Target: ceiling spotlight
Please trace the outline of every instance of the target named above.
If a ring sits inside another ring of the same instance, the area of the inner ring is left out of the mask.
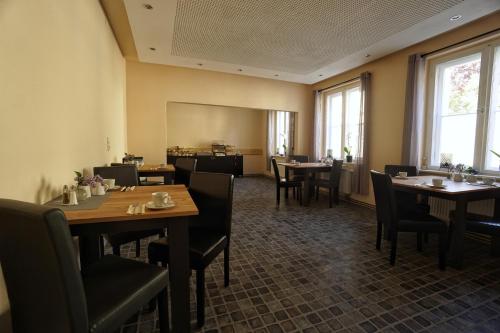
[[[156,51],[156,48],[152,47],[148,48],[152,51]]]
[[[240,72],[244,71],[240,68],[237,70]]]
[[[455,15],[449,18],[451,19],[448,20],[452,21],[456,21],[461,19],[462,17],[462,15]]]
[[[323,75],[324,74],[319,74],[319,77],[322,77]]]
[[[197,63],[198,66],[203,66],[203,64],[201,63]]]
[[[148,10],[152,10],[153,8],[153,6],[149,4],[143,4],[143,7]]]
[[[273,75],[276,77],[277,77],[280,75],[278,74]]]
[[[371,56],[371,54],[366,54],[365,57],[367,58]]]

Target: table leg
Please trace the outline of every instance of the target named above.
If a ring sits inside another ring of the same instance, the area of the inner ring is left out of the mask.
[[[169,261],[171,293],[172,332],[190,332],[190,311],[189,302],[190,298],[189,281],[190,274],[189,255],[189,247],[188,218],[179,218],[168,225],[168,234],[167,234],[169,246]]]
[[[287,167],[285,167],[285,178],[287,182],[289,179],[289,168]],[[285,199],[288,199],[289,194],[288,191],[289,188],[287,187],[285,187]]]
[[[101,253],[101,243],[99,240],[100,235],[96,234],[89,235],[80,235],[79,238],[80,263],[82,273],[85,274],[85,270],[93,263],[99,260]]]
[[[448,255],[448,264],[452,267],[459,269],[461,269],[463,265],[464,247],[465,226],[466,222],[467,206],[468,202],[467,202],[466,198],[461,197],[456,200],[455,219],[453,222],[453,230],[451,240],[450,249]]]
[[[310,180],[309,169],[305,168],[304,175],[305,173],[304,180],[304,190],[303,188],[304,195],[302,199],[303,203],[304,206],[308,206],[310,202]]]

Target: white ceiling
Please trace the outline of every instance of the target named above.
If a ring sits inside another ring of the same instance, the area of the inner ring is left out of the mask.
[[[139,58],[143,62],[197,68],[311,84],[358,66],[471,21],[500,9],[500,0],[274,0],[124,0]],[[463,15],[458,21],[449,21],[453,15]],[[152,5],[152,11],[145,8],[145,3]]]

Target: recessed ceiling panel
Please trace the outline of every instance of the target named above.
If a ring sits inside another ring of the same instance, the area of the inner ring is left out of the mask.
[[[313,1],[293,0],[178,0],[177,5],[171,54],[177,56],[195,58],[282,71],[299,74],[307,74],[389,37],[464,1],[462,0],[319,0]]]
[[[195,68],[304,83],[313,83],[356,67],[470,22],[500,9],[500,0],[122,0],[125,5],[139,60],[143,62]],[[460,16],[459,20],[449,20],[454,16]]]

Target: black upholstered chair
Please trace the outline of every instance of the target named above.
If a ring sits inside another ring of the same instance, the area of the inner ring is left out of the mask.
[[[427,202],[427,197],[422,197],[414,193],[403,192],[399,192],[396,198],[397,201],[399,214],[401,218],[412,218],[420,216],[425,216],[429,214],[430,208]],[[418,176],[418,172],[416,166],[404,165],[385,165],[384,171],[392,177],[397,176],[399,172],[407,172],[407,177],[413,177]],[[427,243],[428,236],[427,233],[424,233],[424,238]]]
[[[229,286],[229,254],[231,229],[233,191],[233,184],[234,176],[229,174],[194,172],[191,176],[191,182],[189,188],[189,192],[199,211],[199,215],[191,218],[189,231],[190,253],[190,264],[192,269],[196,270],[197,323],[199,327],[204,325],[205,268],[224,250],[224,285]],[[164,266],[168,265],[168,243],[166,237],[159,240],[151,242],[148,249],[149,262],[153,264],[160,263]]]
[[[491,236],[490,252],[492,256],[499,257],[500,255],[500,217],[489,217],[472,213],[468,213],[466,223],[466,230],[472,232],[483,234]],[[452,225],[455,218],[455,214],[454,211],[450,214]]]
[[[384,172],[392,177],[396,176],[401,172],[407,172],[407,176],[412,177],[417,176],[418,172],[416,166],[404,165],[385,165]]]
[[[0,259],[10,301],[13,329],[16,333],[46,332],[57,333],[114,332],[153,298],[157,297],[159,308],[160,332],[168,332],[167,290],[168,274],[164,269],[136,261],[108,255],[90,266],[83,277],[79,271],[70,231],[65,216],[61,210],[13,200],[0,199]]]
[[[288,180],[280,176],[279,169],[276,160],[273,158],[271,159],[276,183],[276,204],[278,208],[280,204],[281,188],[285,188],[286,194],[288,194],[288,188],[297,189],[298,197],[301,202],[302,198],[302,181]]]
[[[332,208],[332,200],[337,204],[339,203],[339,193],[340,181],[342,169],[343,161],[341,160],[334,160],[331,169],[329,176],[329,179],[323,179],[319,178],[315,179],[313,183],[316,188],[316,201],[319,197],[319,191],[320,187],[328,188],[329,192],[329,207]]]
[[[132,231],[106,234],[105,237],[112,247],[114,255],[121,256],[120,246],[131,242],[135,242],[136,256],[140,257],[140,239],[156,235],[164,236],[164,230],[156,230]],[[122,186],[139,186],[138,182],[137,169],[135,165],[120,165],[122,166],[100,167],[94,167],[94,175],[99,175],[104,178],[111,178],[115,179],[116,184]]]
[[[94,167],[94,175],[99,175],[103,178],[111,178],[115,179],[116,185],[123,186],[138,186],[138,179],[137,167],[134,165],[130,165],[122,164],[124,165],[119,165],[98,167]]]
[[[417,233],[417,245],[419,250],[421,250],[422,242],[422,232],[435,233],[439,234],[439,265],[440,269],[445,269],[446,263],[446,256],[448,232],[447,224],[429,215],[425,216],[420,216],[419,219],[400,219],[398,208],[391,178],[388,174],[381,173],[371,170],[371,176],[374,190],[376,206],[377,222],[377,233],[376,248],[380,250],[382,234],[382,224],[389,225],[391,246],[390,259],[391,265],[395,265],[398,236],[398,232],[413,232]]]
[[[184,184],[187,188],[190,183],[190,176],[192,172],[196,171],[197,160],[193,158],[177,158],[175,164],[175,171],[174,184]]]
[[[292,174],[290,180],[303,181],[304,181],[305,174],[304,170],[295,169]],[[295,160],[296,162],[305,163],[309,162],[309,156],[305,155],[289,155],[289,159],[290,161]]]

